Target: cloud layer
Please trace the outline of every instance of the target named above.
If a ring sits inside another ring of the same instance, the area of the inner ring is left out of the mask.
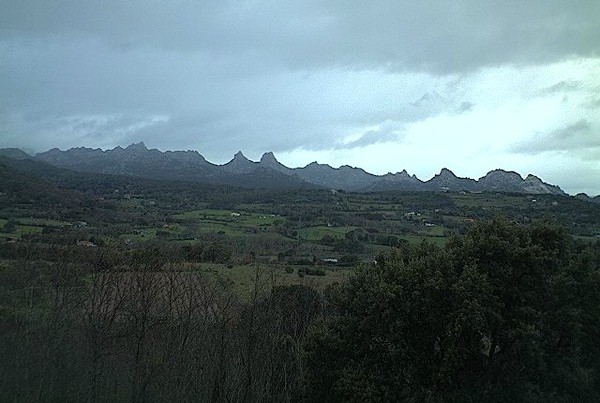
[[[237,149],[256,159],[264,151],[274,150],[286,163],[302,165],[315,159],[333,164],[353,164],[380,173],[405,169],[427,177],[446,165],[461,175],[479,176],[496,167],[536,173],[572,192],[600,193],[597,181],[577,182],[572,178],[600,177],[600,72],[600,3],[594,0],[565,5],[564,1],[380,1],[368,3],[351,1],[111,1],[99,2],[22,0],[6,2],[0,15],[0,146],[18,146],[35,152],[54,147],[90,146],[107,148],[142,140],[159,149],[196,149],[214,162],[225,162]]]

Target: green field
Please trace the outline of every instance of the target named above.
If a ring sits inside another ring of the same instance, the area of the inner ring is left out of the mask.
[[[345,234],[356,228],[354,227],[348,227],[350,226],[342,227],[314,226],[316,227],[310,227],[302,228],[298,230],[298,236],[302,239],[309,241],[320,241],[323,237],[328,235],[338,239],[343,238]]]
[[[438,246],[442,246],[446,244],[448,238],[444,237],[419,236],[417,235],[410,235],[408,236],[403,236],[402,238],[407,240],[411,245],[416,245],[424,241],[434,244]]]
[[[452,199],[457,206],[462,207],[477,207],[482,208],[486,207],[495,208],[505,208],[509,207],[516,208],[525,208],[533,204],[525,195],[521,195],[489,194],[452,194]]]
[[[266,214],[250,213],[239,210],[227,210],[205,209],[200,209],[198,210],[188,211],[173,215],[174,218],[180,220],[193,220],[197,219],[204,220],[220,220],[257,225],[271,225],[276,218],[273,214]]]
[[[52,220],[42,220],[28,219],[18,218],[13,221],[17,223],[16,224],[13,231],[8,232],[4,232],[5,225],[9,222],[5,219],[0,219],[0,237],[8,238],[19,237],[26,234],[32,234],[41,233],[45,225],[41,224],[45,221],[47,221],[53,224]],[[31,224],[33,225],[26,225]]]
[[[198,270],[206,275],[208,279],[226,288],[245,301],[250,301],[257,288],[262,292],[275,286],[294,285],[307,285],[318,289],[323,290],[330,284],[345,282],[352,274],[352,269],[336,269],[338,268],[325,269],[325,276],[320,276],[308,275],[302,276],[298,275],[298,267],[291,268],[280,265],[235,265],[231,266],[216,264],[210,265],[201,265]]]

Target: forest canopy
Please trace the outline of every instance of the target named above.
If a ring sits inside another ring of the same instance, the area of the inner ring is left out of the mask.
[[[444,249],[425,243],[414,249],[395,250],[380,256],[375,265],[364,266],[348,284],[336,288],[329,293],[332,314],[319,324],[306,344],[308,395],[315,401],[597,401],[600,397],[600,325],[600,279],[598,249],[582,249],[559,227],[549,224],[521,227],[500,218],[478,225],[462,238],[454,238]]]

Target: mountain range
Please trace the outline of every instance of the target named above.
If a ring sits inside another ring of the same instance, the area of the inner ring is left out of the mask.
[[[348,191],[364,192],[397,190],[410,191],[510,192],[517,193],[567,195],[564,191],[557,186],[546,183],[539,178],[530,174],[525,178],[516,172],[500,170],[493,170],[478,180],[458,177],[449,169],[444,168],[430,180],[424,181],[404,171],[382,175],[374,175],[362,169],[346,165],[336,168],[315,162],[300,168],[290,168],[280,163],[272,152],[265,153],[258,162],[252,161],[245,157],[241,151],[235,154],[232,160],[222,165],[212,164],[196,151],[162,151],[147,148],[144,142],[132,144],[125,148],[117,147],[106,151],[82,147],[62,151],[56,148],[31,156],[18,149],[1,149],[0,155],[15,159],[25,159],[29,158],[51,165],[76,171],[139,177],[154,179],[187,181],[261,188],[327,188]]]

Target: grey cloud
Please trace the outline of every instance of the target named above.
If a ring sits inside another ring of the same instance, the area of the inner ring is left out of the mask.
[[[2,146],[37,147],[40,152],[46,147],[105,146],[143,139],[148,145],[165,149],[181,147],[197,149],[216,158],[243,149],[248,152],[269,150],[280,151],[302,148],[314,150],[331,148],[337,145],[340,138],[360,127],[370,126],[389,119],[416,121],[444,108],[441,102],[431,103],[417,110],[402,107],[402,99],[422,91],[424,86],[432,86],[428,75],[413,75],[401,78],[369,72],[346,72],[333,69],[313,72],[271,71],[267,62],[258,60],[254,68],[246,71],[232,60],[212,59],[201,52],[182,53],[166,52],[153,48],[140,48],[116,52],[100,41],[84,37],[66,39],[48,48],[43,46],[25,47],[14,43],[0,42],[7,49],[6,58],[0,60],[0,128],[11,135],[4,137]],[[165,116],[168,122],[146,126],[138,126],[136,132],[125,134],[127,119],[136,122],[150,119],[154,116]],[[89,127],[103,121],[112,122],[112,126]],[[85,117],[78,126],[70,123],[79,117]]]
[[[385,66],[393,70],[428,70],[442,73],[470,70],[485,66],[507,63],[524,64],[551,61],[574,55],[587,56],[600,52],[600,25],[596,23],[600,10],[600,2],[588,0],[566,5],[563,0],[509,0],[501,2],[489,0],[448,2],[443,0],[418,2],[389,0],[369,3],[354,1],[291,1],[283,3],[272,1],[186,1],[177,3],[157,1],[127,1],[85,2],[67,0],[56,3],[23,0],[5,5],[0,21],[0,33],[4,38],[39,37],[51,35],[59,39],[71,36],[87,36],[100,38],[121,51],[147,46],[165,50],[204,52],[212,57],[232,57],[249,64],[261,59],[299,69],[330,66],[359,69]]]
[[[0,131],[7,134],[5,141],[8,146],[14,145],[37,152],[46,150],[53,147],[68,148],[75,146],[86,145],[96,147],[111,148],[117,145],[127,145],[133,142],[143,140],[141,136],[145,129],[155,126],[164,126],[168,119],[164,116],[99,115],[41,116],[13,115],[13,116],[0,116]]]
[[[483,86],[483,93],[471,92],[485,67],[524,66],[543,67],[544,63],[600,54],[600,2],[591,0],[568,4],[561,0],[509,0],[502,2],[487,0],[432,1],[386,0],[366,3],[350,0],[292,0],[284,2],[269,0],[185,0],[174,2],[154,0],[58,1],[4,0],[0,17],[0,147],[13,146],[42,151],[51,147],[91,146],[107,148],[142,140],[150,147],[165,149],[196,149],[211,160],[224,161],[240,149],[254,158],[264,151],[330,150],[403,140],[397,131],[436,116],[463,113],[494,98],[496,89]],[[591,116],[572,138],[559,131],[536,137],[542,148],[579,147],[583,144],[596,144],[593,131],[598,122]],[[575,89],[577,82],[563,81],[545,90],[581,98],[589,88]],[[350,145],[340,142],[350,134],[381,124],[381,131],[366,132]],[[539,152],[539,143],[514,146],[522,152]],[[595,92],[589,96],[588,115],[600,106]],[[380,122],[395,122],[390,127]]]
[[[403,126],[397,122],[384,122],[379,130],[369,130],[363,133],[358,139],[337,147],[348,149],[365,147],[371,145],[380,143],[393,142],[400,140],[402,137]]]
[[[475,105],[475,104],[472,103],[467,101],[465,101],[461,103],[457,109],[457,113],[463,113],[471,111]]]
[[[600,147],[600,135],[587,120],[583,119],[574,123],[549,133],[539,133],[530,139],[513,145],[509,150],[513,152],[529,154],[537,154],[548,151],[574,151]]]
[[[471,111],[475,107],[475,103],[468,101],[461,101],[460,97],[464,95],[462,90],[451,82],[441,89],[447,90],[443,94],[438,91],[425,92],[420,98],[408,103],[411,108],[408,110],[417,111],[427,111],[430,115],[434,115],[443,111],[450,110],[457,114],[460,114]],[[407,118],[405,121],[409,121]]]
[[[419,107],[427,103],[431,100],[432,95],[429,93],[424,93],[420,98],[415,100],[415,101],[410,102],[410,105],[414,107]]]
[[[303,120],[298,116],[291,116],[289,120],[266,121],[258,117],[251,119],[240,114],[214,115],[197,115],[190,113],[171,116],[167,123],[148,126],[139,131],[135,134],[144,139],[147,145],[163,150],[167,150],[176,148],[197,150],[212,161],[225,162],[237,151],[242,150],[248,157],[259,156],[266,151],[282,152],[298,148],[310,150],[330,149],[338,143],[335,134],[347,130],[346,126],[337,126],[324,122],[320,125],[315,121]]]
[[[450,100],[443,96],[437,91],[425,92],[420,98],[419,98],[409,103],[411,106],[416,108],[427,107],[441,103],[448,103]]]

